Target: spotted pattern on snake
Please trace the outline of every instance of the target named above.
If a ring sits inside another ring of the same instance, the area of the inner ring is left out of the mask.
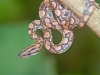
[[[23,51],[19,53],[19,56],[22,58],[26,58],[33,55],[37,54],[39,52],[43,45],[45,45],[46,48],[49,52],[57,54],[60,54],[64,52],[69,49],[69,48],[71,45],[73,41],[73,36],[74,38],[72,30],[73,29],[77,26],[81,27],[85,26],[84,25],[88,20],[93,11],[95,3],[94,2],[96,1],[92,0],[84,0],[84,5],[85,3],[84,7],[85,6],[83,15],[81,17],[77,17],[77,15],[71,11],[68,7],[65,6],[60,2],[56,0],[44,0],[41,4],[39,10],[39,12],[40,20],[36,20],[29,24],[28,29],[28,33],[30,37],[34,40],[35,40],[36,44],[31,45],[24,49],[23,50]],[[53,40],[52,37],[51,28],[58,30],[62,35],[62,41],[57,45],[56,45],[51,41]],[[37,30],[39,29],[43,30],[44,36],[44,38],[42,38],[37,35],[36,35],[35,31]]]

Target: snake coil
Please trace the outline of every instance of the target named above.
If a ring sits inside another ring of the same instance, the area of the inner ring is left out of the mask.
[[[39,52],[43,45],[45,45],[46,48],[49,52],[57,54],[60,54],[64,52],[69,49],[69,48],[71,45],[73,41],[73,36],[74,38],[72,30],[73,29],[77,26],[81,27],[85,26],[84,25],[88,20],[93,11],[95,4],[95,0],[84,0],[84,8],[85,6],[83,14],[80,18],[76,15],[68,8],[60,3],[59,1],[55,0],[43,0],[43,1],[40,6],[39,11],[40,20],[36,20],[29,24],[28,29],[28,33],[30,37],[34,40],[35,40],[36,44],[31,45],[24,49],[23,50],[23,51],[19,53],[19,55],[21,58],[25,58],[36,54]],[[57,45],[56,45],[52,42],[53,38],[52,40],[52,34],[50,28],[52,28],[58,30],[62,35],[62,41]],[[37,30],[39,29],[43,30],[44,36],[42,39],[40,36],[36,35],[35,31]],[[53,14],[53,10],[54,12],[55,15],[54,16]],[[55,16],[55,19],[54,17]]]

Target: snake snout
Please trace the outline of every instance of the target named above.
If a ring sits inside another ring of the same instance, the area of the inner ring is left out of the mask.
[[[19,57],[23,58],[27,58],[28,56],[27,55],[22,53],[21,51],[18,55]]]

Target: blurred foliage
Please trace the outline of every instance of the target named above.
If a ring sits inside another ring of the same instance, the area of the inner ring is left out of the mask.
[[[81,29],[77,29],[77,28],[73,30],[74,36],[74,40],[72,45],[69,50],[64,53],[59,55],[50,53],[43,47],[40,52],[40,53],[34,56],[24,59],[18,57],[18,54],[22,49],[23,48],[31,44],[36,43],[32,40],[31,40],[27,33],[27,27],[29,23],[33,20],[39,19],[38,11],[40,3],[43,1],[39,0],[35,0],[37,1],[31,0],[0,0],[0,75],[100,75],[100,38],[93,33],[87,26],[85,26]],[[53,40],[55,44],[58,44],[61,40],[61,34],[57,31],[52,29],[53,36]],[[39,30],[37,33],[38,35],[42,35],[42,34]],[[96,2],[100,3],[100,0],[96,0]]]

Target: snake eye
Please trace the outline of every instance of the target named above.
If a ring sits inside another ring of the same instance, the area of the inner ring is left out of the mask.
[[[29,50],[28,55],[31,55],[31,52]]]

